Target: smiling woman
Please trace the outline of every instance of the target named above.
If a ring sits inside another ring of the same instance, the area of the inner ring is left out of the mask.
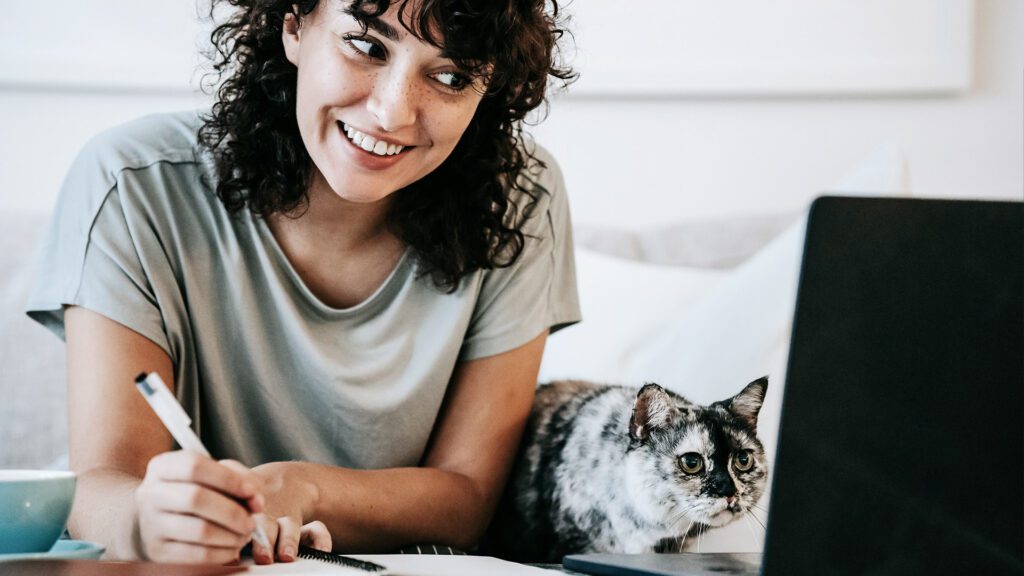
[[[213,36],[220,55],[216,70],[233,73],[220,85],[219,101],[201,131],[203,142],[218,153],[221,182],[217,191],[232,211],[245,206],[264,216],[294,210],[326,184],[343,198],[371,200],[394,194],[389,219],[404,241],[416,248],[438,282],[451,289],[463,271],[509,261],[522,249],[523,237],[507,222],[526,207],[509,203],[509,187],[530,193],[519,181],[534,156],[521,139],[521,120],[543,102],[550,78],[571,81],[575,74],[557,63],[557,41],[564,32],[557,26],[558,4],[535,1],[501,3],[425,1],[386,2],[359,0],[352,2],[256,3],[217,29]],[[376,151],[379,142],[406,147],[409,160],[380,162],[379,157],[356,153],[345,141],[364,151]],[[462,191],[437,198],[439,189]]]
[[[298,544],[371,553],[424,542],[471,547],[482,534],[497,503],[528,413],[547,334],[579,320],[568,206],[561,175],[551,156],[522,137],[523,116],[543,103],[549,80],[573,77],[556,63],[557,7],[542,0],[287,2],[229,0],[233,15],[213,33],[220,84],[212,110],[147,117],[104,132],[85,147],[67,175],[27,312],[68,342],[70,464],[79,474],[78,495],[69,526],[74,536],[102,542],[111,557],[218,563],[234,561],[257,523],[268,533],[271,547],[253,546],[259,563],[294,560]],[[157,372],[170,386],[215,460],[180,450],[130,384],[139,372]]]

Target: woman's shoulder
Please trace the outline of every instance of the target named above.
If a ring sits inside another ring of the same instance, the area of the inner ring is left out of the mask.
[[[200,113],[196,111],[152,114],[106,129],[90,139],[83,147],[75,164],[87,163],[109,175],[115,175],[122,170],[143,168],[159,162],[176,162],[180,163],[197,162],[197,133],[201,123]]]
[[[522,146],[527,155],[527,161],[523,171],[523,175],[529,188],[536,189],[542,193],[564,195],[564,181],[561,169],[554,155],[545,147],[533,141],[528,141]]]
[[[540,144],[528,140],[523,149],[528,153],[526,163],[520,175],[518,190],[513,199],[518,206],[533,205],[528,212],[534,215],[545,214],[549,217],[545,220],[557,222],[568,219],[568,200],[562,171],[554,155]],[[535,222],[533,227],[545,225],[545,222]]]
[[[198,200],[200,196],[192,192],[207,189],[210,181],[211,164],[198,144],[198,131],[202,122],[199,110],[148,115],[107,129],[92,137],[82,148],[68,170],[61,192],[59,203],[101,205],[112,191],[121,196],[145,198],[150,201],[173,197],[190,202]]]
[[[68,170],[57,201],[54,217],[64,225],[75,225],[78,230],[92,230],[104,209],[118,211],[123,220],[140,222],[166,230],[175,230],[192,216],[214,213],[220,206],[211,190],[211,165],[197,144],[201,117],[198,111],[148,115],[102,131],[85,144]]]

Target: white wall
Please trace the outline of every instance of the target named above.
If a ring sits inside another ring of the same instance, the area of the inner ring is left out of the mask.
[[[637,227],[685,218],[798,209],[880,144],[893,144],[904,151],[909,163],[912,189],[916,195],[1021,199],[1024,194],[1024,110],[1024,4],[1016,0],[980,0],[976,1],[973,87],[961,95],[934,97],[783,98],[595,98],[555,97],[548,120],[533,130],[541,142],[556,154],[564,168],[577,221]],[[108,126],[150,112],[196,107],[204,99],[185,90],[144,89],[133,92],[92,86],[75,90],[0,81],[0,210],[44,210],[51,207],[67,166],[89,136]],[[31,26],[30,36],[53,33],[45,18],[34,18],[30,11],[10,6],[5,11],[15,27]],[[117,18],[117,11],[105,11],[103,18]]]
[[[571,192],[576,220],[634,227],[682,218],[799,208],[880,144],[892,143],[906,152],[914,195],[1024,199],[1024,86],[1024,4],[1015,0],[981,0],[976,3],[974,86],[963,95],[949,97],[768,99],[676,99],[582,100],[565,97],[554,100],[549,119],[534,132],[562,163]]]

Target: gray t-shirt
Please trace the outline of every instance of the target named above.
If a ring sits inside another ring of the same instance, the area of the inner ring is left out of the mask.
[[[360,468],[419,465],[456,363],[497,354],[523,345],[548,328],[553,331],[579,320],[569,214],[563,181],[553,158],[538,150],[547,167],[533,177],[542,188],[533,217],[525,223],[526,246],[512,267],[477,271],[465,277],[451,295],[435,287],[431,279],[418,274],[416,257],[408,250],[380,288],[364,302],[346,309],[331,308],[316,298],[291,266],[264,220],[245,210],[232,216],[211,188],[215,180],[209,155],[196,147],[197,112],[149,116],[105,132],[86,145],[68,173],[45,241],[40,268],[26,313],[63,338],[64,305],[76,305],[95,311],[147,337],[168,353],[175,368],[175,393],[213,457],[238,459],[249,467],[272,461],[297,460]]]

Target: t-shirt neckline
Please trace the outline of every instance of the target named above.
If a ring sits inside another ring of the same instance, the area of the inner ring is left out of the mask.
[[[411,262],[411,248],[407,245],[398,261],[385,279],[370,295],[360,302],[349,307],[339,308],[328,305],[312,291],[301,277],[281,247],[265,219],[257,214],[249,214],[264,244],[268,246],[273,257],[306,302],[321,314],[332,316],[350,316],[360,314],[386,300],[401,283]]]

